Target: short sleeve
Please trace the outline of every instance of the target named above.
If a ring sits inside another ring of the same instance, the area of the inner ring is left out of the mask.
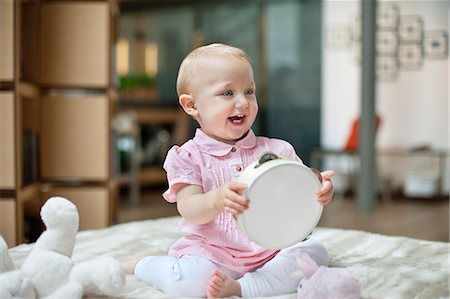
[[[182,147],[177,146],[173,146],[168,152],[163,166],[167,174],[168,185],[168,189],[163,194],[164,199],[171,203],[176,202],[176,198],[177,186],[179,184],[202,185],[201,174],[199,166],[195,162],[192,153]]]
[[[294,147],[288,142],[284,140],[280,139],[271,139],[273,143],[272,142],[272,146],[275,146],[276,150],[274,151],[278,152],[281,157],[292,159],[299,162],[303,164],[303,162],[300,157],[296,154]]]

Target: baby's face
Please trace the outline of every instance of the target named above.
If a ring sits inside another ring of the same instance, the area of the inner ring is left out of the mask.
[[[249,131],[255,120],[258,110],[253,73],[251,66],[245,59],[225,57],[218,56],[200,63],[196,74],[198,74],[196,78],[191,78],[191,94],[194,98],[197,114],[194,116],[202,129],[206,134],[218,140],[228,143],[233,144],[240,139]]]

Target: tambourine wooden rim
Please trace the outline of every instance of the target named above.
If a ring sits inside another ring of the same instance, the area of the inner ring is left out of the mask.
[[[250,200],[250,208],[237,217],[240,227],[252,241],[264,248],[271,249],[280,249],[288,247],[302,241],[313,231],[320,219],[323,207],[318,203],[316,192],[320,189],[321,183],[317,174],[308,167],[299,162],[287,159],[281,159],[271,153],[267,153],[257,161],[248,166],[237,180],[248,185],[246,195]]]

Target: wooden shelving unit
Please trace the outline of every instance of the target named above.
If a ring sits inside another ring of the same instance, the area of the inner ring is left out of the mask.
[[[0,0],[0,48],[2,52],[0,56],[0,233],[11,247],[27,240],[24,235],[25,220],[27,215],[26,206],[34,206],[34,214],[50,196],[65,196],[76,204],[80,214],[80,229],[100,228],[110,225],[114,219],[116,187],[111,168],[111,132],[110,128],[114,90],[111,78],[111,50],[114,39],[116,18],[115,0],[82,1],[48,0],[25,1]]]
[[[153,104],[151,105],[138,105],[136,108],[131,105],[125,105],[118,109],[118,113],[133,114],[135,117],[139,132],[143,126],[166,126],[171,127],[172,143],[180,145],[184,143],[189,138],[190,128],[189,118],[185,112],[179,107],[167,106],[161,106]],[[132,204],[136,204],[140,201],[139,196],[141,186],[158,185],[162,185],[167,183],[166,174],[161,165],[143,166],[139,162],[134,162],[134,166],[127,175],[120,177],[120,184],[129,186],[131,190],[130,200]],[[140,148],[142,145],[139,136],[136,142]]]

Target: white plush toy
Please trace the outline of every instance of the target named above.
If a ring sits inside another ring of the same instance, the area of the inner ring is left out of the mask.
[[[9,256],[7,246],[4,240],[0,237],[0,298],[10,299],[15,298],[35,298],[35,292],[32,286],[30,281],[24,276],[20,270],[15,270],[12,262]]]
[[[46,229],[37,240],[29,255],[19,269],[15,269],[8,253],[6,244],[0,235],[0,298],[4,299],[15,298],[68,298],[75,299],[80,298],[84,295],[115,295],[125,283],[125,274],[118,260],[105,256],[77,263],[72,262],[72,255],[79,223],[79,216],[75,205],[63,197],[51,197],[43,206],[41,210],[41,217],[45,225]]]

